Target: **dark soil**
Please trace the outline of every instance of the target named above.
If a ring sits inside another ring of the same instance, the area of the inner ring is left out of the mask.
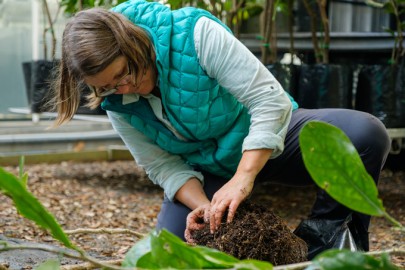
[[[217,249],[240,259],[254,259],[271,262],[274,265],[280,265],[296,263],[306,261],[307,255],[307,246],[305,242],[293,234],[284,221],[270,210],[260,205],[249,202],[245,202],[240,205],[232,223],[223,222],[218,230],[213,234],[210,233],[209,224],[206,224],[204,229],[193,232],[192,236],[197,244]]]

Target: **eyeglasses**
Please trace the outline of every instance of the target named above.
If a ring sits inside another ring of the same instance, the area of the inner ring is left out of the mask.
[[[118,91],[118,87],[128,84],[131,81],[127,78],[131,73],[131,68],[128,62],[127,64],[127,70],[128,70],[126,74],[120,78],[118,82],[114,87],[109,89],[104,87],[96,88],[90,85],[87,86],[94,92],[94,93],[96,97],[104,97],[113,94]]]

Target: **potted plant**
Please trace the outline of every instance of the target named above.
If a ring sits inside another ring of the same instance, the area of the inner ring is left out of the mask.
[[[391,55],[386,64],[363,65],[360,70],[358,80],[356,99],[356,109],[368,112],[376,116],[385,124],[387,128],[405,128],[405,67],[404,58],[405,50],[403,44],[404,40],[403,31],[404,33],[405,22],[401,16],[404,10],[401,6],[402,1],[398,0],[389,0],[384,3],[380,3],[369,0],[366,3],[376,8],[383,8],[393,19],[394,25],[393,29],[386,29],[386,31],[392,34],[394,43],[391,51]]]
[[[277,38],[276,25],[275,21],[277,12],[276,11],[277,9],[276,4],[277,6],[276,0],[266,0],[264,3],[264,11],[262,15],[261,22],[261,38],[262,42],[261,47],[261,60],[263,64],[271,64],[277,62]]]
[[[301,107],[308,108],[325,108],[329,107],[340,108],[352,108],[352,96],[353,70],[351,66],[347,65],[330,64],[329,59],[330,33],[329,17],[327,11],[327,0],[316,0],[316,2],[311,2],[307,0],[302,1],[310,19],[311,36],[313,47],[313,52],[315,63],[302,64],[300,71],[300,76],[298,81],[297,100]],[[320,23],[318,18],[321,19]]]
[[[52,70],[56,62],[55,53],[56,55],[56,37],[54,29],[54,25],[59,14],[59,9],[54,18],[52,18],[50,9],[47,0],[41,0],[41,6],[45,16],[43,31],[42,30],[43,48],[43,59],[35,60],[23,63],[23,68],[25,79],[26,88],[28,100],[30,107],[31,113],[39,113],[47,111],[46,104],[48,100],[47,95],[49,92],[49,82]],[[48,55],[49,50],[48,48],[47,37],[49,33],[51,36],[51,46],[50,51],[51,55],[49,59]]]
[[[171,9],[174,10],[187,6],[192,6],[203,9],[208,11],[227,25],[232,31],[234,35],[238,38],[240,38],[242,23],[243,23],[252,18],[253,18],[261,13],[263,9],[262,5],[257,2],[257,0],[228,0],[220,1],[222,0],[200,1],[186,0],[182,1],[174,0],[166,0],[165,2],[170,5]]]
[[[276,78],[288,93],[295,98],[297,98],[297,84],[299,75],[300,67],[295,63],[300,61],[297,57],[294,45],[294,33],[293,0],[281,0],[277,1],[271,0],[266,0],[264,4],[264,11],[262,15],[261,26],[260,24],[261,32],[260,40],[262,41],[261,50],[261,60]],[[278,24],[286,23],[290,41],[289,52],[290,59],[282,62],[278,60],[277,35]]]

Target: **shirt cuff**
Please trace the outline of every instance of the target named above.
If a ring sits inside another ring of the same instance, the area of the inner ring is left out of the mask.
[[[284,138],[280,136],[273,133],[267,134],[259,133],[261,134],[249,134],[249,136],[245,138],[245,139],[242,146],[242,152],[247,151],[245,150],[264,149],[272,149],[273,151],[271,157],[272,159],[277,157],[283,152],[284,148]]]

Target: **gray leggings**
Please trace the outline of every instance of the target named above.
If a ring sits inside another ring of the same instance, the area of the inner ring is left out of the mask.
[[[275,159],[270,159],[257,177],[255,182],[267,182],[276,183],[293,186],[305,186],[314,184],[303,163],[298,138],[300,130],[307,121],[316,120],[327,122],[341,129],[349,137],[359,153],[367,170],[377,184],[380,172],[389,152],[390,146],[390,140],[384,126],[378,119],[371,115],[363,112],[353,110],[341,109],[299,109],[293,112],[291,121],[285,141],[285,148],[282,154]],[[191,210],[179,202],[171,202],[165,197],[158,218],[157,229],[164,228],[183,239],[186,223],[186,217]],[[316,218],[341,219],[348,215],[352,211],[341,205],[335,201],[320,189],[311,213],[309,217]],[[229,180],[204,172],[205,183],[204,190],[210,200],[216,191]],[[352,213],[358,216],[365,230],[367,231],[371,217],[357,213]]]

